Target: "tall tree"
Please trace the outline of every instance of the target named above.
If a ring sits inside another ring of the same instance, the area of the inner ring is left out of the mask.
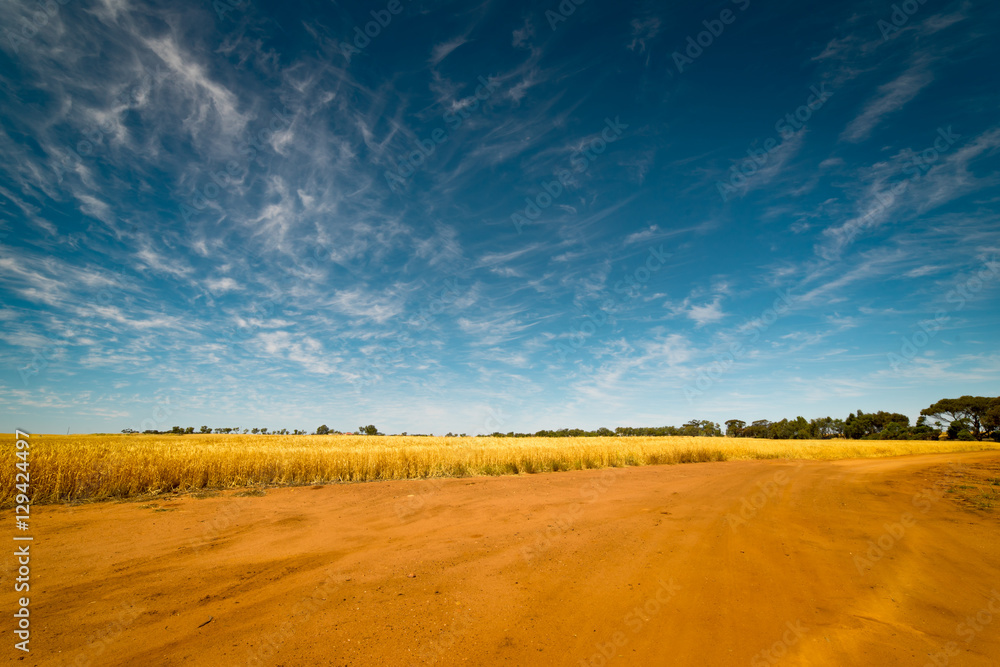
[[[1000,397],[992,399],[986,412],[983,417],[983,425],[984,431],[992,432],[996,439],[1000,434]]]
[[[983,431],[983,422],[985,418],[988,424],[992,423],[992,408],[997,398],[989,397],[963,396],[955,399],[942,399],[920,411],[922,415],[945,421],[950,424],[960,420],[966,421],[973,436],[977,440],[982,440],[983,436],[992,430],[987,425],[987,431]]]

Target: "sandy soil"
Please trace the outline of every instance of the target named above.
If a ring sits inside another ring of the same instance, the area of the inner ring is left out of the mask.
[[[1000,455],[994,452],[826,462],[764,461],[711,463],[509,477],[375,483],[267,490],[267,496],[164,499],[155,507],[139,502],[36,507],[32,514],[31,654],[14,651],[10,612],[2,623],[3,658],[24,665],[521,665],[1000,665],[1000,509],[978,509],[948,488],[1000,477]],[[4,560],[4,609],[15,609],[10,584],[13,559]],[[12,512],[3,511],[4,525],[11,526]]]

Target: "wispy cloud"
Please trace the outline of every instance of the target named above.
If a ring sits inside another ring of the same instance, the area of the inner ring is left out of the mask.
[[[841,135],[842,140],[857,143],[868,139],[877,126],[890,115],[897,112],[910,102],[925,88],[933,82],[934,78],[924,62],[918,62],[892,81],[880,86],[875,96],[865,106],[861,113],[849,123]]]
[[[637,18],[631,20],[631,40],[626,47],[631,51],[636,51],[643,54],[647,48],[647,43],[653,39],[659,34],[661,25],[660,19],[655,17]]]
[[[432,54],[430,60],[431,65],[437,66],[455,50],[468,42],[467,35],[461,35],[447,41],[435,45],[432,50]]]
[[[722,310],[720,299],[716,298],[713,302],[697,305],[693,305],[689,306],[686,312],[687,316],[694,321],[699,326],[715,323],[721,321],[725,316]]]

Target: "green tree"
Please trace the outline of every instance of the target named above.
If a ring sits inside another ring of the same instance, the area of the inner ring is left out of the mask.
[[[992,397],[970,396],[966,395],[956,399],[942,399],[921,411],[920,414],[951,423],[961,419],[968,423],[968,429],[975,440],[980,440],[992,430],[989,426],[992,421],[992,410],[997,399]],[[988,423],[987,428],[984,432],[983,425],[984,420]]]
[[[983,425],[984,431],[991,433],[993,438],[1000,441],[1000,397],[992,399],[986,412],[983,417]]]
[[[959,439],[959,434],[963,432],[966,433],[970,433],[968,420],[963,418],[959,418],[950,422],[946,431],[947,437],[952,440]]]
[[[726,435],[730,437],[738,437],[742,435],[742,431],[746,426],[746,422],[736,419],[732,419],[725,422],[726,428]]]
[[[772,425],[769,420],[764,419],[762,420],[756,420],[742,430],[743,437],[762,438],[766,438],[771,437],[770,428]]]
[[[881,437],[882,432],[891,424],[895,425],[891,430],[897,433],[909,427],[909,418],[905,415],[898,413],[891,413],[883,411],[865,414],[863,411],[859,410],[856,415],[852,413],[844,420],[844,435],[849,438],[858,439],[876,437]]]
[[[374,425],[366,425],[368,426],[359,427],[359,433],[371,436],[377,435],[381,435],[378,430]]]
[[[701,420],[700,425],[701,430],[700,435],[708,437],[717,437],[723,435],[719,424],[708,420]]]
[[[833,437],[843,434],[843,421],[839,419],[835,420],[828,416],[827,417],[814,419],[810,421],[810,432],[812,437],[821,439]]]

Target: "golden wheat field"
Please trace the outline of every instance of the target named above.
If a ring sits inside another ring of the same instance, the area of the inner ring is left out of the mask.
[[[524,438],[316,435],[65,435],[31,435],[30,440],[30,493],[33,503],[112,499],[209,489],[298,485],[438,477],[522,474],[596,468],[750,459],[798,458],[822,460],[1000,449],[1000,444],[989,442],[937,441],[777,440],[666,436],[646,437]],[[16,468],[11,464],[0,468],[1,507],[13,506]]]

